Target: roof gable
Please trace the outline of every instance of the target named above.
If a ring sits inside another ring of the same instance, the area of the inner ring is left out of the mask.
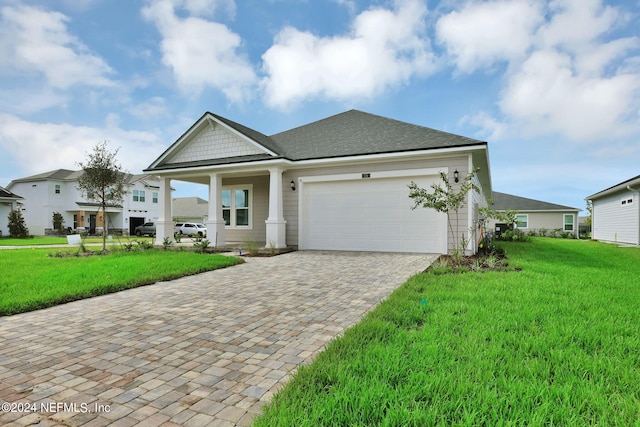
[[[465,147],[487,147],[485,142],[356,110],[351,110],[294,129],[268,136],[220,116],[207,112],[169,148],[144,171],[149,172],[179,168],[201,167],[261,161],[280,158],[295,161],[361,156],[441,149],[449,149]]]
[[[493,191],[492,193],[493,199],[493,203],[491,207],[496,210],[536,211],[580,211],[580,209],[570,207],[546,202]]]
[[[265,135],[224,118],[207,112],[149,167],[151,168],[160,168],[169,165],[176,167],[195,165],[205,162],[224,159],[251,158],[270,158],[279,156],[276,145]]]
[[[270,136],[286,153],[289,159],[300,160],[346,156],[366,155],[430,149],[447,148],[486,144],[481,141],[428,128],[356,110],[351,110],[293,129]]]

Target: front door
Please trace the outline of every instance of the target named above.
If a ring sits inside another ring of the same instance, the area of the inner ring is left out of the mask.
[[[89,234],[93,235],[96,231],[96,216],[95,214],[91,214],[89,217]]]

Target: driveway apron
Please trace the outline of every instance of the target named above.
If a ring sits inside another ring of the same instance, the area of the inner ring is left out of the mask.
[[[301,251],[267,258],[247,258],[245,264],[23,314],[0,318],[0,425],[81,426],[157,426],[250,425],[252,419],[299,365],[309,363],[331,339],[345,331],[410,276],[425,269],[437,256],[420,254],[404,254]]]

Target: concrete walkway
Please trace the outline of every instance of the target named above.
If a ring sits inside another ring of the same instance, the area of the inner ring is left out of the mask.
[[[247,258],[246,264],[23,314],[0,318],[0,425],[79,426],[217,426],[250,425],[252,419],[299,365],[310,362],[327,342],[353,324],[411,275],[425,269],[437,257],[428,255],[302,251],[269,258]]]

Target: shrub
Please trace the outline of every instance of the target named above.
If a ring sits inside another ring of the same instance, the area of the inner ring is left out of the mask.
[[[24,219],[20,210],[11,210],[8,216],[8,223],[9,233],[11,237],[24,238],[28,237],[29,233],[28,229],[25,224]]]
[[[545,237],[548,231],[546,228],[541,228],[540,227],[539,232],[540,237]]]
[[[135,240],[135,244],[136,243],[139,250],[146,250],[153,249],[154,246],[152,241],[144,240]]]
[[[194,247],[196,252],[200,253],[204,253],[209,246],[211,242],[207,239],[197,238],[194,242]]]
[[[58,234],[62,234],[63,227],[64,223],[64,219],[63,215],[58,212],[54,212],[52,220],[54,229]]]
[[[173,243],[169,237],[165,237],[163,240],[162,244],[164,250],[168,250],[173,244]]]
[[[508,241],[521,242],[531,242],[531,237],[525,234],[524,230],[518,229],[513,230],[508,230],[502,233],[500,237],[496,240]]]

